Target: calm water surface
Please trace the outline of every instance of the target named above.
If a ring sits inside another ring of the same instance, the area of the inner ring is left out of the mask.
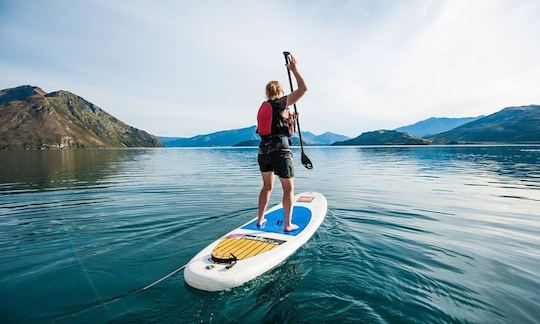
[[[503,147],[309,147],[307,152],[316,168],[308,172],[299,163],[299,152],[295,152],[298,191],[320,191],[329,201],[328,216],[316,235],[284,264],[242,287],[219,293],[200,292],[186,286],[180,273],[148,291],[96,308],[92,305],[148,284],[189,261],[193,255],[220,236],[255,216],[260,181],[254,148],[84,150],[72,151],[0,152],[0,317],[3,322],[168,322],[279,321],[302,322],[330,321],[395,322],[540,322],[540,147],[511,146]],[[278,203],[282,192],[277,182],[271,204]]]

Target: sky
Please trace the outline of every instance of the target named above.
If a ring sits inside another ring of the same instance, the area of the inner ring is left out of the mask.
[[[540,103],[540,0],[500,0],[322,1],[64,1],[0,0],[0,89],[27,84],[41,87],[44,91],[68,90],[97,105],[128,124],[160,136],[188,136],[255,125],[257,109],[265,99],[264,88],[268,80],[280,80],[288,90],[288,82],[282,51],[287,50],[297,57],[299,69],[309,90],[298,104],[302,129],[318,134],[329,131],[352,136],[375,129],[392,129],[431,117],[465,117],[493,113],[505,107]]]

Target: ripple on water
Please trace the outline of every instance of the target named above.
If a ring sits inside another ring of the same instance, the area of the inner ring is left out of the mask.
[[[309,172],[301,167],[296,150],[297,192],[317,190],[326,195],[329,205],[327,218],[313,238],[282,265],[243,286],[220,293],[201,292],[187,287],[180,274],[143,293],[95,309],[96,303],[146,285],[183,264],[207,244],[256,215],[260,177],[256,163],[256,148],[190,149],[85,150],[66,152],[9,152],[0,156],[0,275],[2,300],[0,313],[5,321],[130,322],[216,322],[231,321],[254,322],[317,322],[321,321],[400,322],[539,322],[540,260],[540,156],[536,147],[309,147],[309,155],[317,167]],[[281,192],[278,184],[270,204],[278,203]]]

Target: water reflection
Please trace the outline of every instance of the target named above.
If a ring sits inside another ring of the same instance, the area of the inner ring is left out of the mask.
[[[87,150],[54,150],[1,152],[0,157],[0,193],[6,193],[5,188],[9,186],[22,190],[26,189],[41,190],[52,188],[65,188],[84,187],[97,185],[102,179],[120,172],[123,164],[134,160],[139,154],[144,154],[145,150],[97,149],[89,149]]]

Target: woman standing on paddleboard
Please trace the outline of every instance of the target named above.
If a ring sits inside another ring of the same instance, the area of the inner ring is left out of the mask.
[[[260,107],[257,118],[258,123],[257,132],[261,138],[258,155],[258,161],[263,181],[263,186],[260,193],[258,208],[258,226],[262,226],[266,221],[264,214],[268,204],[276,175],[278,176],[283,187],[284,231],[293,231],[299,227],[291,221],[292,211],[292,202],[294,194],[294,169],[292,160],[291,143],[290,138],[294,133],[295,126],[294,117],[288,107],[298,101],[307,91],[306,85],[296,66],[296,60],[292,55],[290,61],[286,66],[294,75],[297,81],[298,88],[288,95],[284,96],[282,85],[277,81],[270,81],[266,86],[266,94],[267,100]]]

